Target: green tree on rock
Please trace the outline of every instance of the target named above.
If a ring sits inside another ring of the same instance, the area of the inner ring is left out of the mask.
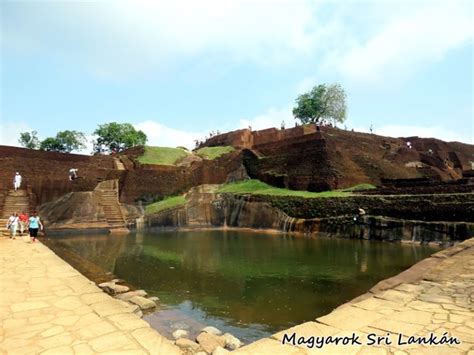
[[[20,137],[18,141],[23,147],[31,149],[38,149],[40,145],[40,142],[37,136],[37,131],[34,131],[30,132],[26,132],[20,133]]]
[[[326,121],[332,121],[335,123],[341,123],[345,121],[346,117],[346,94],[339,84],[326,85],[328,84],[321,84],[314,87],[310,92],[300,95],[296,100],[296,107],[293,108],[293,114],[295,118],[300,120],[302,124],[315,123],[322,123]]]
[[[140,130],[136,130],[131,124],[127,123],[122,124],[115,122],[101,124],[93,133],[98,136],[94,143],[94,152],[101,152],[102,146],[110,150],[119,152],[132,147],[145,145],[147,141],[147,137],[145,133]]]
[[[76,131],[65,130],[57,133],[56,137],[49,137],[42,141],[40,145],[40,150],[63,152],[69,153],[74,150],[81,150],[85,148],[85,143],[86,139],[84,133]]]

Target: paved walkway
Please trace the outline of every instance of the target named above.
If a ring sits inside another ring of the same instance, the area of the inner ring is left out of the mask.
[[[134,314],[134,307],[124,302],[114,299],[103,292],[92,282],[87,279],[39,242],[30,244],[25,237],[16,239],[0,238],[0,317],[2,325],[0,331],[0,354],[89,354],[93,353],[118,354],[180,354],[179,348],[150,328],[149,324]]]
[[[374,293],[369,293],[350,303],[344,305],[313,322],[308,322],[286,330],[237,350],[234,354],[311,354],[315,353],[334,354],[447,354],[474,354],[474,237],[454,247],[444,250],[418,264],[405,272],[374,287]],[[307,347],[312,337],[357,337],[361,345],[325,345],[320,349]],[[429,345],[407,344],[409,336],[429,338],[431,332],[440,339],[446,331],[448,338],[455,337],[462,343],[453,345]],[[295,332],[295,346],[281,343],[285,334],[290,337]],[[377,335],[381,337],[380,346],[368,345]],[[304,337],[305,343],[297,344],[300,337]],[[399,334],[404,334],[399,345],[398,343]],[[390,346],[386,344],[385,339],[391,342]]]

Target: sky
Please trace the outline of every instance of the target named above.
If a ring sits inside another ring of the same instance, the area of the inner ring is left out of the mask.
[[[41,140],[65,129],[83,131],[90,139],[98,125],[109,122],[128,122],[147,133],[150,145],[194,147],[194,139],[202,139],[212,131],[228,131],[250,126],[254,129],[279,127],[283,120],[290,127],[296,124],[291,112],[299,95],[322,83],[338,83],[346,90],[348,110],[346,128],[367,132],[372,124],[375,132],[382,135],[431,137],[474,144],[473,67],[474,11],[472,1],[411,1],[215,0],[185,1],[120,0],[84,1],[18,1],[0,0],[0,48],[1,52],[0,93],[0,144],[17,145],[20,132],[36,130]]]

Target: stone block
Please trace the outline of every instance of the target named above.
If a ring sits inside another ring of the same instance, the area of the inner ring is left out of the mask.
[[[144,310],[151,309],[156,307],[156,303],[144,297],[140,296],[135,296],[131,298],[130,298],[129,302],[130,302],[137,305],[142,309]]]

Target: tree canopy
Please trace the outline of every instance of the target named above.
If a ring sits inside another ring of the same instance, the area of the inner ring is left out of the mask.
[[[322,123],[326,121],[330,121],[342,123],[346,118],[346,95],[342,87],[338,84],[333,84],[329,85],[325,84],[321,84],[314,87],[310,92],[300,95],[296,100],[296,105],[293,109],[293,114],[295,118],[300,120],[302,124],[313,123]]]
[[[121,124],[116,122],[113,122],[100,125],[98,127],[93,133],[98,136],[94,143],[94,151],[101,152],[103,146],[112,151],[121,151],[136,146],[145,145],[147,138],[146,134],[140,130],[136,130],[130,123],[125,123]]]
[[[65,130],[57,133],[56,137],[49,137],[43,140],[40,145],[40,150],[63,152],[69,153],[74,150],[81,150],[85,148],[85,143],[86,139],[84,134],[82,132]]]
[[[20,133],[20,137],[18,141],[23,147],[31,149],[35,149],[39,148],[40,144],[40,142],[37,136],[37,131],[33,131],[31,132],[26,132]]]

